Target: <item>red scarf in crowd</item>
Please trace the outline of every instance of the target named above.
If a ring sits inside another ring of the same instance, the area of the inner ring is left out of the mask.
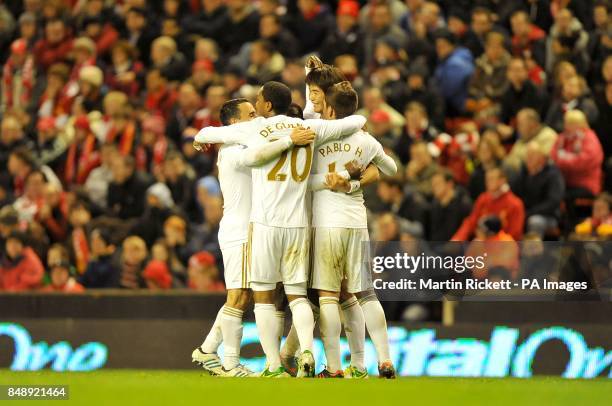
[[[25,61],[22,67],[21,78],[22,85],[21,104],[26,105],[29,103],[34,85],[34,59],[32,56],[28,56]],[[4,91],[2,96],[5,101],[8,108],[13,107],[13,85],[14,73],[16,69],[14,65],[13,58],[9,58],[4,66],[3,71]]]
[[[100,155],[98,151],[96,151],[96,139],[94,135],[89,132],[79,151],[80,143],[76,142],[72,143],[68,150],[66,163],[64,173],[64,179],[66,184],[70,185],[75,183],[80,185],[84,184],[90,172],[95,168],[100,165]]]
[[[129,155],[131,153],[134,142],[136,130],[135,122],[131,121],[124,128],[123,132],[119,132],[113,124],[110,130],[106,137],[106,142],[111,143],[118,142],[118,148],[120,153],[125,156]]]
[[[166,152],[168,148],[168,144],[167,139],[163,136],[158,137],[153,146],[153,152],[152,161],[154,165],[159,165],[163,163]],[[142,171],[149,172],[149,168],[150,162],[147,161],[146,147],[140,146],[136,148],[135,155],[136,165],[137,169]]]

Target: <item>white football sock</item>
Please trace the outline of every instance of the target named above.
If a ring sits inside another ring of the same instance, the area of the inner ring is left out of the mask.
[[[243,312],[242,310],[224,306],[223,314],[221,320],[221,327],[223,338],[224,347],[223,366],[226,370],[230,370],[236,367],[240,362],[240,348],[243,330],[242,320],[243,318]]]
[[[279,348],[280,348],[280,343],[282,338],[284,334],[285,322],[285,313],[284,311],[276,310],[276,314],[277,328],[276,334]]]
[[[290,330],[284,343],[281,349],[281,356],[284,358],[289,358],[294,357],[299,350],[300,350],[299,341],[295,327],[293,323],[292,324]]]
[[[339,299],[335,297],[319,297],[320,316],[319,323],[320,332],[324,347],[327,364],[327,371],[334,372],[341,370],[341,364],[339,342],[341,330],[341,326],[339,304]]]
[[[386,320],[384,311],[380,303],[375,296],[368,296],[360,301],[364,316],[367,329],[374,346],[377,353],[379,363],[390,361],[389,347]]]
[[[364,355],[365,341],[365,321],[362,309],[357,299],[353,296],[341,304],[342,314],[344,321],[344,327],[350,350],[351,356],[351,365],[361,370],[365,369]]]
[[[300,346],[302,352],[307,350],[312,352],[313,346],[313,339],[314,321],[313,312],[309,302],[306,298],[299,298],[294,300],[289,304],[292,314],[293,325],[295,326]]]
[[[281,365],[277,338],[276,337],[278,326],[277,318],[275,314],[276,310],[274,304],[266,304],[256,303],[254,307],[257,328],[261,344],[266,357],[267,364],[270,371],[276,371]]]
[[[201,346],[201,350],[206,353],[212,354],[217,352],[218,348],[222,342],[223,338],[221,330],[221,319],[223,311],[224,305],[218,312],[215,320],[209,332]]]

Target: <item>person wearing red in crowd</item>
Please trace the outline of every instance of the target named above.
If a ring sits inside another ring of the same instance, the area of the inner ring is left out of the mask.
[[[195,61],[192,66],[192,73],[191,78],[187,79],[187,83],[191,84],[197,91],[200,96],[204,96],[209,88],[213,83],[217,77],[216,77],[214,65],[210,60],[201,60],[199,61]]]
[[[516,240],[520,240],[523,234],[523,230],[525,217],[525,212],[523,203],[517,196],[513,194],[507,182],[507,178],[502,169],[497,166],[486,171],[486,191],[479,196],[470,215],[464,220],[460,228],[452,237],[452,241],[466,241],[471,239],[474,235],[477,229],[478,223],[482,217],[492,215],[497,215],[502,223],[502,229]]]
[[[528,62],[528,66],[536,64],[540,67],[545,67],[545,48],[546,32],[531,22],[528,13],[522,9],[512,14],[510,21],[512,30],[511,45],[512,54],[517,57],[525,58]]]
[[[103,101],[104,111],[104,131],[105,143],[112,143],[117,145],[120,153],[125,156],[131,154],[137,138],[137,128],[135,120],[131,116],[131,107],[127,95],[121,92],[115,91],[111,91],[105,96]]]
[[[71,98],[75,97],[79,92],[79,85],[80,73],[83,68],[87,66],[96,66],[96,47],[94,42],[90,38],[84,37],[80,37],[73,42],[73,49],[72,54],[74,58],[74,64],[71,71],[69,80],[66,86],[65,91],[66,95]]]
[[[206,251],[201,251],[191,256],[189,260],[188,269],[188,287],[199,292],[220,292],[225,290],[224,285],[219,279],[219,273],[214,256],[210,253]]]
[[[141,127],[141,135],[139,144],[135,150],[136,168],[141,171],[157,174],[160,169],[160,165],[164,162],[164,158],[168,149],[168,142],[165,136],[165,126],[164,119],[158,115],[149,115],[142,120]]]
[[[1,95],[0,113],[12,109],[27,109],[32,101],[32,95],[36,81],[36,69],[33,56],[28,52],[26,39],[18,39],[13,42],[10,47],[11,53],[2,70]]]
[[[64,176],[63,182],[67,185],[83,185],[87,179],[91,171],[100,165],[101,161],[100,153],[97,149],[97,140],[90,127],[89,121],[87,115],[78,115],[74,121],[74,139],[68,148],[64,170],[63,172]]]
[[[160,260],[151,260],[144,269],[142,276],[149,290],[166,290],[172,288],[172,277],[166,263]]]
[[[16,231],[9,234],[5,242],[6,257],[0,265],[0,290],[11,291],[24,291],[37,289],[41,286],[44,274],[44,268],[40,260],[36,254],[26,243],[26,236],[22,233]]]
[[[97,51],[100,56],[106,56],[115,42],[116,42],[119,37],[118,31],[108,22],[105,23],[103,17],[98,15],[99,16],[88,16],[83,19],[83,27],[85,35],[93,40],[95,43]]]
[[[564,116],[565,130],[559,136],[551,151],[551,157],[563,174],[568,191],[567,195],[573,196],[579,193],[593,196],[598,194],[601,190],[602,184],[602,173],[603,151],[597,136],[589,126],[585,114],[579,110],[569,110]]]
[[[34,47],[34,51],[36,62],[45,70],[49,68],[52,64],[66,61],[73,46],[73,40],[65,23],[62,19],[57,18],[47,20],[45,27],[45,32],[44,37],[37,42]]]
[[[72,100],[65,95],[64,90],[68,81],[70,70],[68,66],[61,63],[52,65],[47,71],[46,76],[46,85],[41,96],[38,100],[38,117],[62,116],[70,113],[71,104]]]
[[[75,269],[70,263],[68,251],[63,245],[55,244],[49,248],[47,255],[47,265],[49,272],[50,283],[42,288],[41,291],[48,292],[79,293],[84,291],[84,287],[74,279]]]
[[[107,70],[105,82],[110,89],[123,92],[130,97],[138,97],[140,89],[140,80],[142,79],[144,67],[137,59],[136,50],[128,41],[119,41],[113,46],[111,55],[112,63],[111,67]]]
[[[481,268],[473,268],[472,275],[476,278],[480,279],[501,280],[515,279],[518,275],[519,269],[519,248],[512,236],[505,232],[502,228],[502,223],[498,216],[494,215],[490,215],[480,219],[476,232],[476,237],[469,246],[465,255],[473,258],[481,256],[485,258],[484,263],[485,266]]]
[[[158,114],[162,115],[168,121],[177,97],[176,91],[169,86],[167,77],[163,74],[161,70],[156,68],[148,71],[146,78],[146,93],[145,106],[146,110],[153,114]]]

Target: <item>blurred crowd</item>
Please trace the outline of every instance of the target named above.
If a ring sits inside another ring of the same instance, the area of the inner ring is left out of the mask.
[[[290,85],[295,103],[305,105],[305,56],[315,53],[326,63],[337,66],[360,94],[360,111],[368,119],[368,130],[399,163],[399,173],[365,189],[365,201],[371,215],[372,240],[428,239],[433,241],[606,239],[612,236],[612,110],[612,22],[608,0],[349,0],[329,1],[307,0],[0,0],[0,242],[0,290],[80,291],[91,288],[162,289],[185,288],[203,292],[223,291],[223,270],[217,235],[223,204],[216,173],[216,151],[195,152],[192,139],[203,126],[219,126],[221,104],[234,97],[254,98],[260,85],[275,79]]]

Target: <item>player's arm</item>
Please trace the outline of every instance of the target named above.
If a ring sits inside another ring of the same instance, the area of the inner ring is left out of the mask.
[[[284,151],[295,145],[299,146],[309,144],[313,142],[315,135],[312,130],[301,128],[297,128],[292,131],[291,135],[279,139],[265,144],[245,149],[241,154],[237,164],[241,166],[254,167],[260,166],[279,156]]]
[[[383,173],[388,176],[394,176],[397,172],[398,168],[393,158],[386,154],[381,147],[380,153],[375,156],[372,161]]]
[[[240,144],[247,144],[247,140],[249,139],[249,133],[248,129],[252,127],[252,122],[244,122],[222,127],[214,127],[210,126],[202,129],[197,133],[194,139],[194,148],[200,150],[203,145],[208,144],[229,144],[233,143]]]
[[[316,146],[353,134],[363,128],[367,120],[365,117],[358,115],[353,115],[351,116],[336,120],[324,120],[316,119],[304,121],[304,125],[314,130],[316,134],[314,145]]]

